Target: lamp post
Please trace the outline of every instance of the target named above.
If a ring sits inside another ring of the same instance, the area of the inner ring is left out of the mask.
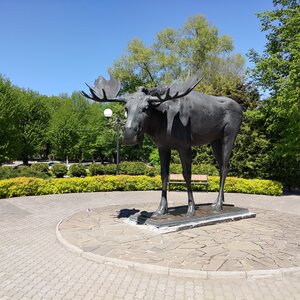
[[[116,171],[116,175],[118,175],[120,170],[120,165],[119,167],[120,161],[119,149],[120,147],[120,130],[122,123],[121,119],[118,116],[114,121],[116,122],[117,126],[116,125],[117,137],[116,145],[117,151],[117,159],[116,164],[117,166]],[[111,118],[113,114],[113,111],[110,109],[108,108],[104,110],[104,116],[107,118]]]

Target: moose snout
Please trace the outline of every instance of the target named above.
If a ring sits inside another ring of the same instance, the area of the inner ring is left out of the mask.
[[[138,128],[125,127],[124,130],[124,136],[123,141],[125,145],[134,145],[138,144]]]

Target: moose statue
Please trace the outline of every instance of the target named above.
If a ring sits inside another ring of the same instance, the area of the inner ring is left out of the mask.
[[[216,211],[221,211],[224,200],[224,186],[227,173],[229,159],[243,118],[242,107],[231,98],[206,95],[193,90],[202,79],[199,72],[193,76],[189,76],[184,82],[179,82],[169,85],[163,85],[151,88],[140,87],[137,92],[117,97],[121,86],[120,81],[111,77],[109,81],[100,76],[95,82],[94,88],[88,85],[91,96],[82,91],[83,96],[98,102],[124,102],[127,113],[127,118],[124,130],[124,145],[134,145],[140,143],[143,139],[144,134],[148,135],[158,147],[161,167],[162,189],[161,199],[158,209],[154,212],[154,216],[164,215],[168,212],[167,189],[171,149],[177,150],[181,160],[184,178],[187,186],[188,200],[187,217],[195,216],[195,203],[193,197],[191,182],[192,151],[191,146],[210,144],[219,167],[220,175],[220,186],[218,196],[212,208]]]

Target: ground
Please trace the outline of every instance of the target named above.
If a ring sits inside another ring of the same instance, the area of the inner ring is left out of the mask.
[[[55,231],[58,222],[78,212],[101,207],[106,208],[113,205],[139,209],[150,205],[157,206],[159,201],[159,192],[112,192],[106,193],[71,194],[0,199],[0,299],[157,299],[300,299],[300,273],[295,266],[294,271],[280,276],[271,274],[269,278],[260,278],[259,274],[250,278],[227,278],[223,276],[218,278],[217,274],[210,279],[192,278],[187,277],[182,274],[166,275],[142,270],[138,271],[134,269],[92,261],[71,252],[58,242]],[[287,225],[291,221],[296,230],[286,234],[287,242],[294,240],[299,242],[298,232],[300,225],[300,196],[271,197],[255,195],[227,194],[225,200],[253,210],[267,211],[276,217],[276,224]],[[210,201],[215,197],[216,193],[196,193],[195,198],[197,203]],[[185,193],[171,192],[170,197],[171,204],[180,201],[185,202]],[[242,226],[241,220],[231,226]]]

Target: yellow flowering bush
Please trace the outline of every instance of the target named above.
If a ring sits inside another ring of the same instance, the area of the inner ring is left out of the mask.
[[[150,190],[157,190],[161,189],[161,181],[160,176],[156,176],[152,177],[143,175],[138,176],[122,175],[103,175],[83,178],[60,178],[46,179],[27,177],[22,177],[0,180],[0,198],[6,198],[22,196],[44,195],[51,194],[74,193],[112,191],[127,191]],[[282,184],[278,182],[269,180],[250,179],[246,179],[234,177],[227,177],[225,187],[225,192],[233,192],[254,194],[277,195],[282,195]],[[209,176],[209,182],[208,191],[218,191],[219,187],[219,176]],[[185,190],[185,185],[174,185],[170,185],[172,190]],[[205,185],[194,185],[193,188],[196,191],[205,191]]]

